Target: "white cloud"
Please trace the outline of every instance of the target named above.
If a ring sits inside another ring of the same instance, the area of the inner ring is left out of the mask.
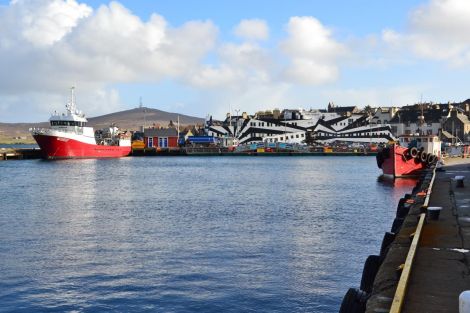
[[[338,77],[339,70],[336,66],[329,64],[322,64],[315,60],[311,60],[302,58],[298,58],[293,60],[291,66],[287,69],[285,73],[287,77],[301,83],[305,84],[309,84],[316,85],[335,81]]]
[[[198,65],[207,52],[213,49],[217,35],[217,28],[210,22],[190,21],[178,28],[168,27],[164,18],[154,13],[148,22],[143,22],[124,7],[117,3],[112,3],[108,6],[101,6],[94,15],[76,29],[67,41],[64,41],[59,51],[60,57],[66,58],[65,64],[70,65],[70,56],[79,61],[81,71],[85,70],[87,75],[91,72],[91,76],[107,82],[155,81],[167,77],[181,77],[190,72]]]
[[[422,58],[434,60],[444,61],[453,66],[470,64],[470,18],[470,2],[466,0],[433,0],[428,3],[417,8],[411,12],[407,30],[401,34],[390,29],[383,31],[382,36],[383,41],[395,49],[400,49],[405,51],[409,49],[417,56]]]
[[[401,48],[403,43],[403,36],[395,31],[391,29],[386,29],[382,31],[382,40],[387,44],[393,48]]]
[[[258,19],[250,19],[248,20],[243,20],[235,27],[234,31],[235,35],[241,38],[251,40],[264,40],[268,39],[269,35],[269,29],[266,21]]]
[[[291,64],[285,71],[286,79],[305,84],[318,84],[332,82],[337,79],[339,71],[337,63],[339,57],[346,53],[346,47],[333,39],[331,30],[322,25],[320,21],[312,17],[291,17],[287,26],[288,39],[281,43],[281,49],[291,60]]]
[[[2,42],[4,46],[15,40],[24,40],[29,43],[39,47],[49,46],[60,40],[67,34],[83,19],[87,17],[92,13],[92,9],[84,4],[79,4],[72,0],[63,1],[59,0],[54,0],[47,2],[36,0],[30,1],[12,1],[9,7],[3,8],[0,12],[1,17],[0,22],[0,29],[8,30],[8,33],[2,32]],[[12,24],[17,27],[11,28]]]
[[[216,52],[219,63],[218,65],[202,65],[186,77],[187,81],[193,85],[202,88],[222,88],[234,90],[239,90],[256,87],[269,82],[274,71],[275,66],[268,52],[255,43],[244,42],[240,44],[229,43],[221,44]]]
[[[268,102],[279,103],[297,81],[308,85],[316,85],[335,81],[339,75],[338,61],[347,49],[333,38],[332,31],[313,17],[293,17],[288,22],[286,39],[273,49],[267,48],[258,42],[269,38],[269,27],[265,21],[256,19],[242,20],[234,29],[235,34],[244,40],[238,43],[220,41],[218,27],[210,21],[189,21],[176,27],[169,24],[164,17],[154,13],[145,21],[118,2],[112,2],[95,10],[75,0],[18,0],[0,8],[0,117],[11,116],[12,107],[20,106],[25,113],[42,114],[40,119],[46,119],[50,111],[62,108],[65,101],[64,96],[71,85],[77,86],[78,107],[90,116],[125,108],[118,91],[111,87],[117,84],[158,83],[163,80],[169,80],[176,84],[193,87],[202,94],[225,92],[232,98],[247,102],[246,107],[260,108]],[[283,53],[282,57],[276,51],[280,47]]]
[[[231,63],[238,67],[257,69],[265,69],[269,64],[269,60],[270,58],[267,52],[257,45],[250,43],[243,43],[238,45],[230,43],[228,43],[221,46],[219,50],[219,56],[222,61],[226,62]]]
[[[218,33],[217,27],[211,21],[190,21],[178,27],[170,27],[162,16],[153,14],[148,21],[143,21],[122,5],[116,2],[100,6],[95,12],[89,7],[74,0],[53,0],[49,1],[33,0],[11,2],[9,6],[0,6],[0,88],[0,93],[6,96],[21,95],[18,103],[32,107],[28,100],[33,99],[48,108],[53,97],[47,96],[62,92],[72,85],[77,85],[77,93],[92,102],[90,116],[102,112],[99,108],[104,102],[110,111],[120,102],[116,96],[103,102],[97,94],[109,93],[109,86],[115,83],[156,82],[164,78],[187,80],[189,75],[199,70],[202,60],[215,46]]]
[[[5,82],[18,85],[24,82],[43,90],[45,77],[54,88],[70,81],[103,84],[111,84],[116,82],[157,81],[164,77],[181,77],[194,70],[209,51],[214,48],[218,31],[210,21],[190,21],[177,28],[169,27],[163,17],[154,13],[146,23],[117,2],[112,2],[107,6],[103,5],[93,13],[88,13],[91,9],[72,0],[66,1],[18,1],[0,11],[0,21],[3,21],[0,30],[0,38],[9,38],[8,44],[0,45],[1,68],[7,70],[0,74],[0,90],[5,89]],[[66,22],[60,22],[62,17],[79,8],[88,14],[85,19],[78,12],[74,21],[65,18]],[[20,39],[12,39],[17,31],[30,34],[28,38],[29,45]],[[56,25],[49,20],[64,26],[53,33],[51,25]],[[49,44],[49,46],[38,48],[41,36],[46,38],[42,46]],[[23,14],[29,22],[23,23]],[[11,73],[19,73],[11,78]],[[13,16],[18,18],[3,18]]]
[[[188,81],[193,85],[197,87],[206,88],[218,88],[222,86],[230,86],[239,81],[244,76],[242,71],[238,70],[233,67],[227,65],[215,66],[208,65],[202,66],[196,71],[190,75],[188,75]]]

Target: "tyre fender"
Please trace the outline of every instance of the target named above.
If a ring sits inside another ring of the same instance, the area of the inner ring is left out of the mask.
[[[376,255],[369,255],[364,264],[361,281],[360,288],[360,289],[369,294],[372,292],[373,284],[378,271],[382,262],[382,258],[380,256]]]
[[[411,147],[413,148],[409,149],[409,153],[412,158],[416,158],[417,157],[419,152],[417,148],[415,147]]]
[[[339,313],[364,313],[366,309],[366,305],[368,297],[365,292],[356,288],[350,288],[345,295],[342,301]]]

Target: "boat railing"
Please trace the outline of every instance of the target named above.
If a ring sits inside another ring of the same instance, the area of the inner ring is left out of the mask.
[[[34,134],[54,134],[59,130],[54,129],[46,128],[30,128],[29,131]],[[75,129],[61,128],[60,131],[61,132],[73,134],[77,134],[81,135],[83,134],[83,130],[79,128],[80,129]]]

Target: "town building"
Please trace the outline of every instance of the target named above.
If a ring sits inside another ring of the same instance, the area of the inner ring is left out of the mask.
[[[347,107],[343,110],[329,103],[329,110],[303,109],[288,109],[281,111],[277,109],[270,111],[261,111],[252,116],[245,113],[235,116],[228,114],[224,121],[216,121],[210,118],[206,121],[206,135],[220,138],[222,142],[231,142],[235,145],[239,143],[267,142],[304,143],[329,143],[337,141],[349,142],[384,143],[394,139],[389,126],[384,124],[377,124],[373,125],[369,123],[370,116],[364,113],[360,113],[357,107]],[[228,138],[233,140],[224,140]]]
[[[372,125],[383,124],[389,124],[390,122],[395,116],[399,109],[398,107],[379,107],[375,109],[375,113],[374,111],[373,114],[371,122]]]
[[[332,113],[336,113],[341,116],[350,116],[354,114],[360,113],[360,111],[357,106],[338,106],[336,105],[332,102],[328,103],[327,112]]]
[[[442,129],[442,125],[449,115],[449,105],[445,104],[430,104],[416,104],[402,107],[394,116],[390,121],[390,124],[392,132],[395,136],[407,135],[419,133],[430,135],[435,135],[439,136]]]
[[[445,131],[446,137],[449,137],[453,143],[457,143],[455,141],[463,143],[464,142],[470,142],[470,121],[465,111],[459,108],[453,108],[450,112],[450,116],[446,120],[443,125],[443,130]]]
[[[174,128],[146,128],[144,131],[144,140],[145,148],[162,148],[169,149],[178,147],[178,131]]]

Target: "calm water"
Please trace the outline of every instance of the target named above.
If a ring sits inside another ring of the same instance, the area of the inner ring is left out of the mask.
[[[379,173],[373,157],[279,157],[267,158],[245,157],[151,157],[108,160],[30,161],[0,161],[0,311],[54,311],[94,312],[101,311],[196,312],[337,312],[343,296],[349,287],[358,287],[364,261],[368,255],[378,253],[383,233],[389,230],[398,199],[411,189],[412,185],[397,187],[377,180]]]
[[[0,144],[0,149],[33,149],[33,148],[37,149],[40,147],[36,144]]]

